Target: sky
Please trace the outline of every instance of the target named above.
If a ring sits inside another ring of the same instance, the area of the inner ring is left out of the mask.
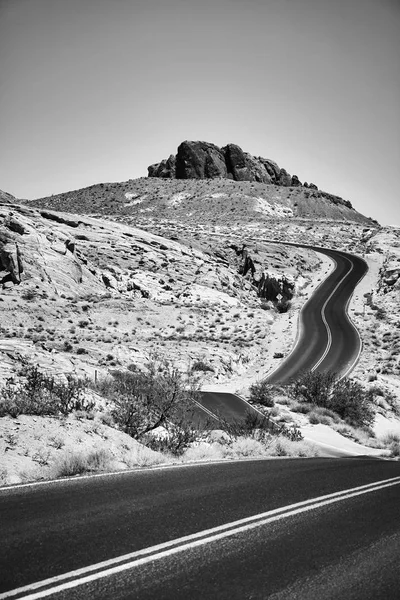
[[[400,225],[400,0],[0,0],[0,188],[18,197],[32,199],[84,187],[98,182],[123,181],[147,175],[147,166],[171,155],[183,140],[204,140],[220,146],[234,142],[253,155],[269,158],[300,178],[351,201],[355,209],[385,225]]]

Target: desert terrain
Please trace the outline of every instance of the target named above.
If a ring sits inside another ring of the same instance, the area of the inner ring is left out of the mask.
[[[295,424],[309,441],[341,444],[351,453],[367,447],[374,453],[384,453],[400,432],[399,408],[400,404],[400,230],[381,226],[353,209],[348,202],[292,179],[283,182],[234,180],[226,177],[177,179],[156,176],[119,183],[102,183],[88,188],[33,201],[18,200],[3,192],[0,201],[0,384],[17,378],[23,364],[34,364],[54,378],[77,377],[97,382],[112,377],[113,370],[142,370],[153,354],[168,359],[182,372],[197,371],[202,389],[232,391],[248,398],[251,385],[262,380],[294,346],[300,308],[335,265],[325,256],[312,250],[287,246],[285,242],[321,246],[355,253],[366,260],[370,269],[352,297],[348,311],[364,342],[361,357],[350,376],[374,392],[376,416],[370,431],[358,431],[328,416],[302,414],[281,390],[270,413],[277,422]],[[60,454],[79,444],[85,452],[100,452],[99,468],[125,468],[167,460],[115,428],[108,414],[108,402],[94,391],[96,408],[89,421],[81,415],[58,421],[51,417],[21,415],[16,419],[6,414],[0,418],[0,466],[3,484],[63,473],[55,468]],[[209,450],[210,442],[203,439],[203,455],[209,458],[221,458],[220,448]]]

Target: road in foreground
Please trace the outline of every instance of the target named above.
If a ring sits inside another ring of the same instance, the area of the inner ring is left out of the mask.
[[[62,588],[56,598],[239,598],[303,598],[397,599],[400,574],[397,565],[400,549],[400,463],[367,459],[293,459],[289,460],[252,461],[151,470],[0,490],[2,543],[0,547],[1,598],[40,598],[58,586]],[[32,584],[59,575],[59,580],[33,590]],[[22,594],[6,593],[20,586],[29,586]],[[63,577],[75,569],[83,569],[81,573]],[[368,486],[350,494],[343,491]],[[387,482],[376,487],[369,487],[382,480]],[[333,494],[321,501],[310,500]],[[107,566],[97,564],[102,561],[110,561]]]

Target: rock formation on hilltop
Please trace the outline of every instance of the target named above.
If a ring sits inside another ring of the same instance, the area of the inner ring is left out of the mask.
[[[255,157],[245,152],[238,146],[234,144],[229,144],[221,148],[211,143],[199,141],[184,141],[179,145],[176,157],[172,155],[167,159],[148,167],[148,176],[169,179],[202,179],[225,178],[237,181],[253,181],[284,186],[299,186],[303,185],[296,175],[291,176],[286,170],[281,168],[271,160],[260,157]],[[304,184],[305,187],[318,188],[313,184]]]

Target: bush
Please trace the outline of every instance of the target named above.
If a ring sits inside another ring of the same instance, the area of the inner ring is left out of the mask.
[[[62,459],[58,461],[54,468],[54,477],[67,477],[95,471],[105,471],[111,467],[113,457],[107,450],[103,449],[93,450],[87,453],[73,453],[75,452],[65,454]]]
[[[202,360],[198,360],[197,362],[196,360],[192,366],[191,371],[196,372],[194,371],[210,372],[214,372],[214,371],[213,367]]]
[[[348,378],[338,379],[336,375],[330,372],[322,373],[309,371],[302,374],[289,385],[289,393],[294,399],[333,411],[341,418],[351,425],[357,427],[370,426],[374,420],[374,411],[373,406],[374,394],[372,390],[367,390],[359,383]],[[333,417],[327,411],[324,416]],[[314,413],[313,419],[315,423],[317,418]]]
[[[183,460],[185,461],[216,460],[221,460],[224,456],[224,451],[222,445],[218,443],[215,443],[211,445],[203,443],[199,444],[199,445],[191,447],[184,451]]]
[[[333,373],[323,373],[307,371],[301,374],[300,374],[298,378],[292,381],[289,385],[289,395],[296,400],[329,408],[329,399],[334,385],[337,380],[337,376]]]
[[[175,454],[179,454],[197,438],[198,434],[191,425],[195,410],[194,400],[198,391],[198,380],[190,373],[185,376],[167,361],[161,361],[155,357],[148,364],[145,371],[116,371],[112,373],[113,379],[101,382],[98,387],[100,392],[113,402],[112,415],[116,423],[133,438],[142,441],[154,450],[167,450]],[[161,427],[165,428],[167,435],[161,437],[152,433],[157,429]]]
[[[253,438],[244,437],[240,437],[234,441],[230,447],[232,454],[236,457],[248,457],[261,456],[265,455],[265,445],[260,441]]]
[[[375,414],[373,406],[373,392],[370,390],[365,390],[361,384],[348,378],[344,378],[336,383],[328,407],[339,415],[340,417],[353,426],[368,426],[373,423]]]
[[[67,415],[76,410],[89,412],[94,408],[95,403],[86,399],[85,394],[87,382],[81,379],[77,379],[68,374],[66,383],[57,380],[39,370],[39,366],[26,363],[18,373],[19,381],[15,382],[12,378],[8,379],[4,387],[0,388],[0,416],[9,415],[16,418],[19,414],[36,415],[53,415],[60,414]]]
[[[249,398],[251,402],[258,403],[263,405],[267,407],[274,407],[274,402],[272,390],[272,386],[264,381],[260,381],[253,384],[250,388],[250,394]]]

